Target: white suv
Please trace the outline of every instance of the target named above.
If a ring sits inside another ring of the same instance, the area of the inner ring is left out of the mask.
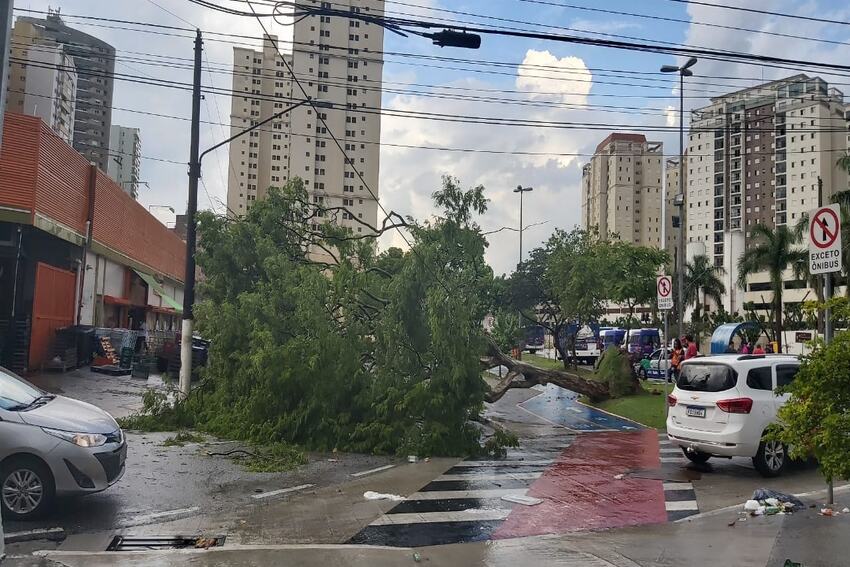
[[[799,371],[799,361],[796,357],[784,355],[739,355],[733,354],[696,358],[683,362],[678,380],[668,399],[669,411],[666,425],[669,441],[682,448],[686,457],[695,463],[703,463],[713,456],[726,457],[740,456],[751,457],[755,468],[764,476],[779,476],[788,462],[787,447],[778,441],[764,440],[763,436],[770,425],[776,421],[777,410],[787,401],[789,394],[775,395],[775,389],[791,382]]]

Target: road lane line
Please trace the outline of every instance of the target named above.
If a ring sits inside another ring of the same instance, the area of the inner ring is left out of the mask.
[[[396,466],[396,465],[391,464],[372,469],[350,474],[354,477],[359,477],[382,471],[387,470]]]
[[[261,499],[279,495],[299,491],[305,489],[314,487],[314,484],[305,484],[301,485],[267,492],[256,494],[250,495],[255,499]]]
[[[133,517],[127,521],[131,524],[140,524],[155,520],[181,515],[190,515],[199,511],[201,507],[193,507],[178,509],[167,511],[145,514]]]

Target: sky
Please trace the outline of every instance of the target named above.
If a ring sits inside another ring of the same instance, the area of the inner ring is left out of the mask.
[[[519,258],[519,195],[512,191],[519,185],[534,188],[523,196],[524,253],[544,242],[556,228],[571,229],[581,221],[581,169],[598,143],[613,131],[646,132],[649,140],[664,142],[665,155],[678,155],[678,88],[673,77],[658,73],[661,65],[682,63],[673,56],[533,39],[485,35],[480,50],[435,47],[425,38],[386,33],[383,108],[461,116],[544,121],[551,127],[480,124],[383,116],[379,196],[384,209],[423,220],[435,212],[430,195],[440,188],[442,175],[455,176],[463,187],[483,186],[490,201],[488,213],[478,221],[489,237],[487,259],[497,275],[512,271]],[[576,0],[402,0],[385,4],[388,14],[439,22],[633,41],[645,41],[763,54],[808,61],[843,63],[850,61],[850,26],[752,14],[677,0],[650,0],[643,2]],[[242,40],[205,33],[203,84],[230,89],[233,45],[258,47],[262,30],[255,19],[219,13],[183,0],[16,0],[16,15],[40,15],[26,10],[60,9],[68,24],[111,43],[117,51],[116,73],[191,83],[193,32],[163,29],[167,36],[117,28],[152,29],[79,19],[77,14],[244,35]],[[113,94],[113,124],[140,128],[142,141],[141,202],[146,205],[167,205],[182,213],[186,207],[191,92],[118,80]],[[697,63],[685,89],[685,110],[706,105],[708,98],[795,73],[787,69],[704,60]],[[850,5],[839,1],[724,0],[715,3],[850,22]],[[226,198],[227,154],[226,146],[205,158],[199,207],[223,212]],[[201,150],[229,136],[230,98],[225,95],[206,95],[201,107]],[[816,73],[850,93],[850,77]],[[382,237],[380,247],[405,244],[396,232]],[[285,40],[291,37],[291,27],[274,23],[271,30]],[[245,8],[244,2],[217,0],[218,4]],[[771,34],[795,35],[805,40]],[[425,146],[441,150],[404,147]]]

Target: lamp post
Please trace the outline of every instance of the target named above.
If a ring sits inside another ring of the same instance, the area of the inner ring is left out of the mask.
[[[513,190],[514,193],[519,193],[520,197],[520,205],[519,228],[519,258],[518,267],[520,263],[521,264],[523,256],[522,251],[523,219],[523,193],[530,192],[534,189],[531,187],[526,187],[524,188],[519,184],[516,189]]]
[[[677,249],[677,267],[676,265],[678,304],[677,314],[678,324],[678,334],[682,335],[683,331],[684,297],[684,279],[685,271],[684,267],[685,259],[685,221],[684,217],[685,209],[684,174],[685,169],[684,158],[684,95],[683,91],[684,77],[694,75],[690,68],[698,62],[697,58],[692,57],[681,66],[663,65],[659,71],[666,73],[678,73],[680,77],[680,108],[679,131],[679,189],[673,203],[679,208],[679,245]]]

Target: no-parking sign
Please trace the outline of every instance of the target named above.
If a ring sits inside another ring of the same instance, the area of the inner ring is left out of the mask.
[[[840,216],[840,207],[837,203],[819,208],[809,212],[809,252],[810,274],[821,274],[840,271],[842,264],[842,256]]]
[[[672,287],[672,281],[670,276],[663,275],[657,277],[657,300],[658,308],[662,310],[668,310],[673,308]]]

